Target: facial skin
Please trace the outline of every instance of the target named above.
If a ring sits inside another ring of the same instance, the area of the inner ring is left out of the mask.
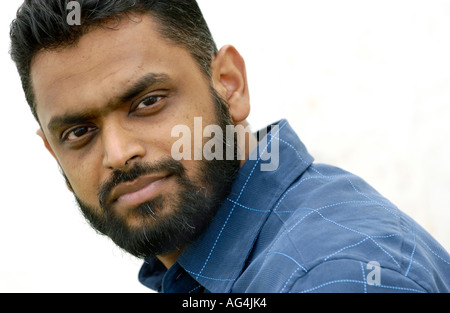
[[[172,144],[178,139],[171,137],[171,130],[176,125],[182,124],[194,129],[194,117],[203,117],[203,126],[217,123],[216,107],[210,92],[211,85],[226,102],[233,124],[245,124],[250,108],[244,60],[232,46],[223,47],[212,63],[212,83],[207,80],[187,50],[170,43],[158,35],[156,22],[149,16],[142,16],[138,22],[124,18],[115,30],[99,27],[84,35],[75,46],[57,50],[39,52],[33,60],[31,74],[41,129],[37,133],[43,140],[46,147],[57,161],[65,175],[70,189],[89,209],[93,215],[100,219],[105,217],[105,211],[100,202],[99,191],[119,171],[128,174],[128,170],[139,165],[163,165],[170,161]],[[149,173],[130,181],[121,181],[105,198],[113,215],[120,219],[131,230],[154,226],[157,221],[149,222],[156,217],[162,220],[177,212],[173,201],[163,201],[158,210],[159,214],[143,219],[134,209],[146,201],[157,201],[161,199],[179,199],[178,195],[184,190],[179,178],[170,167],[158,166]],[[193,183],[208,197],[213,193],[201,178],[204,168],[201,161],[180,160],[184,173],[184,178]],[[177,247],[176,251],[169,251],[157,256],[167,267],[171,266],[182,251],[183,247]],[[245,151],[246,157],[255,145],[253,137],[253,141]]]

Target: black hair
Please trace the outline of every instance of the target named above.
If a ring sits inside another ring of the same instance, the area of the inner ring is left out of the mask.
[[[206,77],[211,78],[211,60],[218,53],[216,45],[201,11],[195,0],[77,0],[81,7],[81,14],[80,25],[70,25],[67,20],[69,0],[25,0],[18,10],[17,15],[10,28],[11,47],[10,54],[18,69],[26,99],[35,118],[39,122],[37,114],[30,72],[33,57],[41,50],[54,50],[64,48],[76,44],[79,39],[93,28],[105,26],[105,23],[115,19],[119,20],[125,16],[132,14],[149,14],[158,21],[160,35],[173,44],[181,46],[187,49],[195,60]]]

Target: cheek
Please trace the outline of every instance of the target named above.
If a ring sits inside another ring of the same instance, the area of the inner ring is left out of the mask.
[[[100,180],[101,174],[101,167],[98,163],[93,161],[88,158],[83,158],[83,161],[67,161],[62,164],[62,168],[68,180],[75,195],[85,203],[95,208],[99,207],[99,203],[97,193],[102,180]]]
[[[211,116],[204,114],[190,116],[181,123],[174,125],[172,136],[166,141],[165,152],[171,154],[169,156],[182,163],[186,171],[187,177],[192,181],[198,183],[199,178],[203,176],[203,166],[205,159],[204,148],[206,143],[216,137],[216,133],[204,136],[205,127],[218,124],[214,114],[212,118]]]

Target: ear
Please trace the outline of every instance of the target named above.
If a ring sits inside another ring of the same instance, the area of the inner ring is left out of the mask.
[[[42,139],[44,144],[46,148],[55,159],[57,161],[58,161],[55,154],[47,140],[45,135],[41,128],[36,131],[36,134]]]
[[[36,133],[43,141],[45,147],[59,164],[59,162],[57,158],[46,137],[42,129],[38,129],[36,132]],[[73,190],[69,183],[67,177],[66,179],[66,185],[69,190],[69,191],[73,192]],[[60,164],[59,166],[61,167]]]
[[[212,76],[214,87],[223,98],[227,100],[231,116],[236,124],[237,123],[243,122],[248,116],[250,112],[250,103],[246,69],[244,60],[237,50],[233,46],[227,45],[222,48],[212,62]]]

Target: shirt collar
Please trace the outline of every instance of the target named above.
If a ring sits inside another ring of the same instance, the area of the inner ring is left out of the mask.
[[[229,194],[209,226],[199,239],[187,247],[176,262],[199,283],[208,290],[212,292],[229,292],[233,284],[243,270],[257,238],[275,203],[293,182],[297,178],[310,166],[313,160],[302,143],[286,120],[273,124],[269,133],[260,143],[258,147],[241,168]],[[154,264],[144,264],[139,275],[141,282],[150,280],[161,282],[161,269]],[[272,157],[278,157],[278,169],[271,171],[262,171],[262,165],[275,161],[267,158],[270,153]]]

